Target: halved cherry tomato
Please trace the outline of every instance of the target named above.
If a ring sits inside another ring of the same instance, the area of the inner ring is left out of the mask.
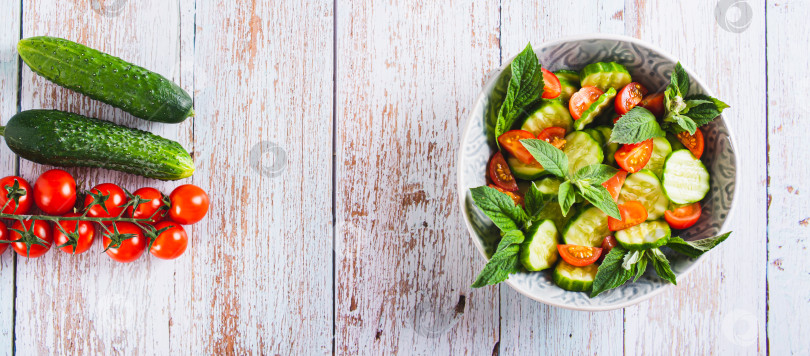
[[[497,186],[507,191],[517,191],[518,189],[517,183],[501,152],[497,151],[491,158],[488,165],[488,174],[491,181]]]
[[[635,173],[642,169],[648,162],[651,156],[653,149],[653,144],[652,139],[649,139],[640,143],[623,145],[614,155],[616,161],[620,167],[630,173]]]
[[[663,117],[665,109],[665,105],[664,100],[665,98],[663,93],[656,93],[644,97],[638,105],[647,109],[652,113],[658,118]]]
[[[530,153],[519,140],[526,139],[533,139],[536,137],[531,133],[524,130],[510,130],[498,137],[498,141],[501,147],[505,149],[513,156],[523,163],[528,164],[533,164],[537,162]]]
[[[561,257],[566,262],[574,266],[581,267],[592,264],[598,260],[602,253],[602,248],[573,245],[558,245],[557,247]]]
[[[544,91],[541,98],[548,99],[552,99],[556,98],[560,95],[561,91],[561,85],[559,80],[556,75],[549,71],[543,68],[540,68],[543,74],[544,86]]]
[[[644,206],[639,201],[628,201],[618,206],[622,220],[619,220],[609,216],[608,219],[608,226],[611,231],[617,231],[626,229],[639,224],[647,220],[648,214]]]
[[[674,209],[665,211],[664,215],[665,219],[670,226],[675,229],[685,229],[691,227],[697,222],[701,215],[701,207],[699,202],[694,202],[696,203],[678,207]]]
[[[62,220],[55,224],[53,230],[54,240],[57,246],[66,245],[60,248],[64,252],[72,254],[80,254],[89,250],[95,238],[95,227],[91,221]],[[77,217],[81,215],[77,213],[68,213],[63,217]],[[70,241],[70,237],[62,232],[63,230],[69,234],[74,235],[76,241]]]
[[[507,191],[493,184],[489,184],[488,186],[508,195],[514,201],[515,205],[524,206],[524,199],[523,195],[518,192],[513,192]]]
[[[604,94],[603,91],[596,87],[592,86],[585,86],[571,96],[569,103],[569,110],[572,116],[575,120],[579,119],[584,111],[588,109],[600,96]]]
[[[647,89],[639,83],[635,82],[631,82],[621,89],[615,99],[615,109],[618,114],[623,115],[625,114],[642,101],[643,96],[647,94]]]
[[[566,131],[564,128],[558,127],[549,127],[541,131],[537,138],[545,141],[551,144],[557,148],[562,149],[567,141],[565,139]]]
[[[33,204],[34,199],[33,194],[33,190],[29,183],[21,177],[15,176],[8,176],[0,179],[0,208],[2,208],[2,213],[11,214],[26,215]],[[18,195],[18,204],[9,195]],[[17,188],[14,187],[16,181]]]
[[[704,150],[704,138],[702,133],[700,129],[698,128],[693,136],[686,131],[677,134],[678,139],[696,158],[700,159]]]
[[[613,177],[602,183],[602,184],[608,191],[612,197],[615,202],[617,202],[622,187],[626,179],[627,171],[619,170]]]

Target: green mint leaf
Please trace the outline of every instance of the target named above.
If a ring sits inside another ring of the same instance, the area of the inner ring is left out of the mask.
[[[535,182],[532,182],[525,196],[525,203],[526,211],[529,216],[534,222],[540,213],[550,201],[554,200],[554,197],[551,195],[542,193],[538,188]]]
[[[542,94],[544,87],[543,76],[541,70],[541,66],[530,44],[510,63],[511,76],[506,95],[499,111],[495,131],[495,139],[510,129],[525,107],[539,100]]]
[[[570,181],[566,181],[560,184],[558,192],[558,200],[563,216],[567,216],[568,212],[571,207],[575,202],[576,198],[575,192]]]
[[[515,205],[514,201],[507,195],[493,188],[485,186],[474,188],[471,189],[471,194],[474,202],[492,221],[500,230],[504,231],[519,230],[528,221],[528,217],[524,211],[520,206]]]
[[[518,254],[520,250],[520,244],[524,239],[523,233],[518,230],[514,230],[506,233],[502,238],[496,251],[479,274],[472,286],[474,288],[479,288],[488,285],[497,284],[507,279],[509,275],[519,271],[519,267]]]
[[[721,113],[725,109],[731,107],[719,99],[702,94],[694,94],[696,95],[691,95],[685,98],[687,101],[692,100],[699,100],[710,101],[714,103],[717,110]]]
[[[669,262],[664,254],[657,248],[649,249],[649,254],[648,254],[656,272],[659,277],[673,284],[677,285],[676,277],[671,269]]]
[[[636,106],[620,118],[616,123],[614,127],[610,138],[610,142],[626,144],[630,144],[642,142],[648,139],[659,137],[665,137],[666,131],[662,130],[655,117],[648,109],[638,106]]]
[[[616,246],[606,255],[604,260],[598,268],[593,284],[590,297],[594,297],[607,290],[621,286],[632,277],[632,272],[622,267],[623,261],[628,252],[620,246]]]
[[[568,171],[568,157],[559,149],[544,140],[534,139],[524,139],[519,141],[542,166],[546,171],[560,178],[565,178]]]
[[[671,84],[677,88],[679,96],[686,96],[688,93],[690,85],[689,78],[682,65],[678,62],[673,70],[671,74]]]
[[[686,241],[679,237],[671,237],[666,246],[676,252],[692,258],[696,258],[715,247],[720,243],[724,241],[730,236],[731,232],[727,232],[727,233],[713,237],[694,241]]]
[[[710,102],[706,102],[690,108],[684,115],[688,116],[695,122],[698,127],[709,123],[721,114],[717,109],[714,103]]]
[[[636,282],[644,273],[646,271],[648,258],[641,258],[634,266],[635,272],[635,276],[632,282]]]
[[[609,216],[621,220],[621,216],[617,205],[610,194],[604,186],[600,185],[577,184],[580,195]]]
[[[635,264],[641,260],[644,256],[644,250],[636,250],[628,253],[625,256],[622,263],[622,268],[627,270],[631,270]]]
[[[679,133],[687,130],[690,134],[694,134],[698,127],[697,123],[688,116],[678,114],[673,116],[672,119],[677,123],[678,127],[673,127],[673,133]]]
[[[599,164],[594,164],[582,168],[575,173],[573,180],[592,185],[600,185],[614,176],[618,173],[618,169],[607,165]]]

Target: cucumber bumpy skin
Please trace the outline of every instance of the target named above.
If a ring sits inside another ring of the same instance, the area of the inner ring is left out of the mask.
[[[96,167],[110,169],[162,180],[176,180],[191,176],[194,171],[194,162],[186,150],[178,143],[144,131],[129,128],[108,122],[70,113],[53,110],[31,110],[18,113],[10,119],[5,127],[0,127],[0,135],[3,135],[9,148],[21,157],[37,163],[65,167]]]
[[[121,109],[139,118],[151,121],[167,123],[178,123],[193,115],[193,101],[189,94],[173,82],[158,74],[113,56],[71,41],[58,38],[42,36],[20,40],[17,46],[21,58],[34,72],[58,85]]]

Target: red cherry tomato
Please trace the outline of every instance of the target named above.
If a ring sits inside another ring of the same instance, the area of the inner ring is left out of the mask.
[[[134,210],[132,206],[127,207],[127,216],[138,219],[150,219],[153,224],[163,219],[167,213],[168,205],[164,203],[165,196],[157,189],[150,187],[144,187],[137,190],[133,193],[133,195],[150,201],[139,204]]]
[[[92,188],[90,192],[97,195],[106,196],[102,207],[102,204],[94,205],[90,207],[87,216],[98,218],[118,217],[123,212],[127,199],[126,195],[122,188],[112,183],[103,183]],[[84,200],[84,207],[87,208],[95,201],[95,197],[89,193]]]
[[[158,230],[168,227],[168,229],[160,233],[151,246],[150,253],[155,256],[162,259],[174,259],[182,255],[186,249],[188,244],[188,237],[186,231],[180,224],[170,221],[164,221],[157,223],[154,227]]]
[[[54,240],[57,246],[66,245],[60,248],[64,252],[72,254],[80,254],[89,250],[93,243],[96,235],[95,227],[92,222],[86,221],[66,220],[54,225],[53,232]],[[77,213],[70,213],[63,216],[66,217],[76,217],[82,215]],[[63,230],[75,238],[71,241],[70,237],[63,232]]]
[[[618,242],[614,236],[608,236],[603,239],[603,241],[601,247],[603,251],[601,258],[602,257],[603,257],[609,253],[612,249],[613,248],[618,245]]]
[[[701,215],[701,207],[699,202],[694,202],[696,203],[678,207],[677,208],[665,211],[664,217],[668,224],[674,229],[685,229],[694,225],[699,219]]]
[[[25,215],[29,212],[34,200],[33,196],[33,190],[27,181],[20,177],[16,176],[8,176],[0,179],[0,188],[0,207],[6,207],[2,209],[2,213],[9,214]],[[18,195],[19,206],[9,197],[13,194]],[[18,185],[15,189],[15,181]]]
[[[493,184],[489,184],[488,186],[508,195],[512,199],[515,204],[515,205],[524,206],[524,199],[523,195],[518,192],[513,192],[507,191]]]
[[[490,159],[488,166],[488,175],[490,180],[497,186],[507,191],[516,192],[518,189],[517,183],[513,175],[502,154],[498,150]]]
[[[519,140],[528,139],[533,139],[536,137],[531,133],[524,130],[510,130],[498,137],[498,141],[501,147],[505,149],[509,153],[523,163],[528,164],[537,164],[537,162],[531,154],[522,144]]]
[[[566,132],[565,128],[557,127],[549,127],[540,132],[537,138],[546,141],[554,146],[559,149],[563,148],[566,142],[565,138]]]
[[[631,82],[621,89],[615,99],[615,109],[618,114],[623,115],[625,114],[642,101],[643,96],[647,94],[647,89],[639,83],[635,82]]]
[[[614,126],[622,116],[623,115],[617,115],[613,120]]]
[[[574,266],[583,267],[592,264],[598,260],[602,252],[602,248],[572,245],[558,245],[557,247],[561,257],[564,261]]]
[[[653,149],[653,143],[651,138],[638,144],[625,144],[616,152],[614,156],[617,163],[620,167],[630,173],[635,173],[642,169],[648,162],[651,156]]]
[[[109,231],[103,234],[103,242],[107,255],[116,261],[123,263],[131,262],[136,260],[145,252],[147,245],[147,240],[140,229],[135,224],[127,222],[115,222],[108,227]],[[110,247],[114,244],[121,244],[116,247]]]
[[[0,241],[9,241],[9,233],[7,228],[5,224],[1,222],[0,223]],[[9,243],[4,243],[0,242],[0,255],[8,249],[9,245]]]
[[[611,231],[616,231],[623,230],[642,223],[647,220],[648,214],[644,206],[639,201],[628,201],[618,206],[622,220],[619,220],[609,216],[608,219],[608,226]]]
[[[549,71],[543,68],[540,68],[543,74],[544,84],[544,91],[541,98],[548,99],[553,99],[558,97],[561,93],[561,85],[559,80],[556,75]]]
[[[202,189],[194,185],[186,184],[175,188],[170,195],[171,206],[169,212],[170,219],[175,222],[186,225],[195,223],[204,218],[207,213],[209,206],[209,197]]]
[[[689,149],[692,154],[697,158],[700,159],[704,150],[704,138],[702,133],[699,127],[692,136],[689,132],[685,131],[678,134],[677,135],[678,140],[683,144],[685,148]]]
[[[617,202],[622,187],[626,179],[628,173],[623,170],[619,170],[613,177],[602,183],[602,184],[608,191],[612,197],[615,202]]]
[[[647,96],[645,96],[638,105],[647,109],[652,113],[658,118],[662,118],[665,112],[664,93],[657,93]]]
[[[50,248],[53,241],[53,237],[50,225],[47,221],[37,220],[34,221],[26,220],[24,226],[19,220],[15,221],[10,230],[9,239],[11,241],[22,239],[23,241],[12,243],[13,249],[21,256],[32,258],[36,258],[45,254]],[[23,234],[18,233],[15,229],[23,232]],[[37,244],[37,242],[44,243],[44,245]]]
[[[60,169],[51,169],[39,176],[34,185],[34,199],[37,206],[45,213],[51,215],[62,215],[71,211],[76,202],[76,183],[74,177],[69,173]]]
[[[585,86],[571,96],[569,103],[569,110],[572,116],[575,120],[579,119],[584,111],[588,109],[600,96],[604,94],[603,91],[596,87],[592,86]]]

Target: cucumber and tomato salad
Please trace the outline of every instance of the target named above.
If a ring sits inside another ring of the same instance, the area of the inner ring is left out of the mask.
[[[522,181],[533,184],[558,211],[556,194],[559,181],[549,175],[520,142],[524,139],[542,139],[563,151],[567,157],[571,174],[588,165],[607,164],[619,169],[617,174],[603,183],[617,204],[622,219],[614,219],[587,202],[576,202],[561,226],[559,218],[532,224],[521,247],[520,260],[525,271],[539,271],[553,268],[552,279],[562,288],[574,291],[586,291],[590,289],[597,271],[597,264],[615,245],[631,251],[655,248],[665,245],[672,235],[672,229],[686,229],[697,223],[701,213],[700,202],[708,192],[710,176],[700,159],[704,150],[704,138],[699,128],[693,135],[685,132],[665,138],[660,137],[633,144],[610,143],[612,127],[619,118],[637,106],[645,107],[659,119],[665,112],[664,94],[650,92],[641,84],[633,81],[628,71],[621,64],[610,62],[589,64],[581,71],[562,70],[554,73],[543,70],[545,86],[542,98],[513,128],[497,138],[500,149],[489,159],[488,180],[491,186],[509,194],[517,204],[523,205],[526,184],[518,184]]]

